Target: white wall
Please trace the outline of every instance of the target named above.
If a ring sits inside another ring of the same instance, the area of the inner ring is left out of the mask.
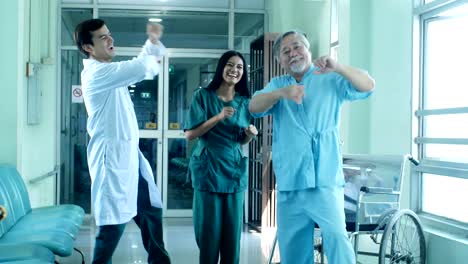
[[[370,135],[370,153],[379,153],[397,154],[411,152],[411,120],[412,68],[412,0],[388,1],[372,1],[370,13],[372,17],[370,35],[372,45],[369,56],[372,73],[377,82],[377,90],[372,99]]]
[[[340,63],[346,64],[366,70],[373,76],[372,69],[370,69],[369,56],[371,42],[369,32],[371,20],[369,9],[370,11],[371,0],[352,1],[348,0],[338,0],[339,10],[338,9],[339,19],[339,43],[338,59]],[[341,133],[344,144],[342,149],[346,153],[369,153],[370,115],[371,99],[346,103],[342,112],[342,126]]]
[[[426,232],[427,258],[427,264],[466,264],[468,259],[468,240],[466,237],[466,233],[464,238],[458,239],[451,235],[446,233],[436,231]]]
[[[55,59],[52,58],[52,64],[41,64],[36,75],[41,93],[39,100],[41,119],[39,125],[27,125],[27,99],[28,81],[25,71],[27,61],[40,64],[43,58],[54,57],[57,51],[56,36],[57,2],[53,0],[44,1],[24,0],[17,1],[2,1],[0,9],[2,26],[0,31],[3,36],[8,36],[8,41],[2,41],[1,46],[3,63],[0,69],[2,76],[2,90],[4,101],[1,105],[2,111],[0,137],[1,148],[0,155],[0,163],[9,163],[15,165],[25,181],[29,190],[33,206],[53,204],[54,200],[54,178],[49,178],[39,183],[31,185],[27,181],[53,170],[56,163],[56,136],[57,92]]]
[[[20,3],[16,1],[0,1],[0,23],[2,26],[0,30],[1,35],[6,36],[3,41],[0,42],[0,46],[2,61],[0,65],[0,91],[2,99],[0,105],[0,163],[7,163],[16,165],[17,161],[17,135],[18,99],[17,91],[18,83],[18,73],[20,66],[18,59],[20,50],[18,46],[20,42],[18,31],[19,31],[19,13]]]
[[[285,32],[294,29],[299,29],[305,32],[307,35],[311,45],[312,57],[314,58],[329,53],[330,32],[330,20],[328,19],[330,11],[329,1],[325,0],[310,1],[298,0],[290,0],[286,1],[282,0],[271,0],[266,2],[266,10],[268,13],[269,23],[268,27],[270,32]]]
[[[371,45],[369,54],[370,68],[377,83],[377,89],[371,100],[369,139],[370,153],[397,154],[411,153],[411,127],[412,109],[411,105],[412,83],[412,0],[387,1],[373,1],[369,11],[371,19],[370,40]],[[410,180],[408,176],[403,183],[402,207],[409,208]]]
[[[57,50],[57,1],[53,0],[41,1],[29,0],[30,8],[31,11],[30,16],[27,8],[25,10],[25,20],[27,24],[26,28],[31,25],[25,36],[25,58],[29,58],[30,62],[39,63],[39,69],[37,73],[38,85],[41,90],[41,100],[40,105],[41,121],[39,125],[28,125],[24,121],[18,128],[23,131],[20,148],[22,153],[20,170],[25,179],[30,179],[52,171],[57,163],[56,151],[57,133],[57,94],[58,94],[56,58]],[[30,192],[32,206],[47,205],[53,204],[55,196],[54,189],[55,179],[50,177],[34,185],[29,184],[28,188]],[[22,101],[22,106],[25,115],[27,98],[23,94]],[[22,88],[27,89],[27,82]]]

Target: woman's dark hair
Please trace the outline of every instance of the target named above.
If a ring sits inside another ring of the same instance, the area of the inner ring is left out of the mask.
[[[89,53],[83,49],[83,45],[84,45],[88,44],[93,45],[92,36],[92,32],[93,32],[99,29],[106,24],[105,23],[104,21],[100,19],[90,19],[84,21],[77,25],[75,29],[74,36],[75,43],[78,48],[86,57],[87,58],[89,58]]]
[[[207,87],[207,89],[213,90],[213,91],[218,89],[223,81],[223,74],[224,68],[230,58],[234,56],[238,56],[243,61],[244,70],[241,79],[235,86],[235,91],[239,93],[242,96],[247,97],[251,97],[248,88],[248,80],[247,75],[248,75],[246,62],[242,54],[236,51],[231,50],[224,53],[220,58],[218,62],[215,74],[213,79]]]

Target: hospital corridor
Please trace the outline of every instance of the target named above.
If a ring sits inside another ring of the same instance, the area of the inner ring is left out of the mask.
[[[0,263],[121,264],[156,263],[171,264],[464,264],[468,261],[468,91],[465,78],[468,58],[468,0],[4,0],[0,2],[1,61],[0,70]]]

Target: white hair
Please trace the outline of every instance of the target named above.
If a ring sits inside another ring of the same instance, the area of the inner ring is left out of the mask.
[[[307,49],[309,49],[310,45],[310,44],[305,33],[299,30],[291,30],[282,34],[275,39],[273,47],[273,52],[275,59],[277,59],[278,61],[281,44],[283,39],[288,36],[293,34],[299,36],[300,41],[304,44]]]

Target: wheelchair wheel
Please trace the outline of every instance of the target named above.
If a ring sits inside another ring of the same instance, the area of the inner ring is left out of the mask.
[[[426,264],[426,256],[425,239],[421,224],[418,217],[413,211],[406,209],[395,212],[395,214],[387,224],[385,228],[381,242],[379,256],[379,264],[388,264],[392,263],[399,264]]]
[[[314,264],[325,264],[325,257],[323,249],[322,238],[321,236],[314,238]]]
[[[324,254],[322,242],[322,238],[323,237],[319,236],[314,238],[314,264],[326,264],[325,259],[326,259]],[[275,237],[273,241],[272,246],[270,250],[269,257],[267,263],[268,264],[278,264],[281,262],[273,262],[275,251],[277,244],[277,235],[275,235]]]

